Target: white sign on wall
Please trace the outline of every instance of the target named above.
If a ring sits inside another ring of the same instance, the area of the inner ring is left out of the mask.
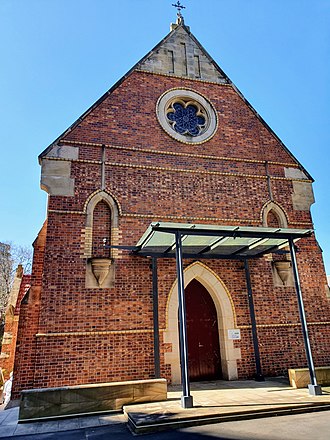
[[[241,334],[240,329],[229,329],[228,332],[228,338],[231,340],[240,340],[241,338]]]

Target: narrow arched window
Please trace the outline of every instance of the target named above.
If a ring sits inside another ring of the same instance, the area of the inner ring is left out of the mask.
[[[273,228],[288,228],[288,220],[286,214],[281,206],[275,202],[269,201],[263,207],[261,212],[262,222],[263,226]]]
[[[100,257],[109,258],[110,256],[111,234],[111,211],[109,205],[105,201],[101,200],[101,201],[97,203],[94,209],[93,214],[92,239],[92,257]]]

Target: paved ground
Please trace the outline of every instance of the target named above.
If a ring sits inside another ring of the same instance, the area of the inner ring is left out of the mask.
[[[129,405],[124,408],[129,420],[130,425],[135,432],[142,433],[152,430],[172,427],[177,428],[199,424],[253,418],[263,417],[271,415],[281,415],[316,409],[317,406],[330,408],[330,387],[323,388],[323,396],[310,396],[307,389],[294,389],[289,386],[286,381],[276,379],[263,382],[247,381],[218,381],[193,383],[191,388],[194,401],[194,409],[181,409],[180,401],[181,391],[180,387],[171,387],[167,401],[144,404]]]
[[[330,430],[329,426],[330,416],[330,411],[323,412],[303,414],[262,419],[232,422],[201,426],[137,436],[133,436],[124,424],[109,425],[95,428],[84,428],[79,430],[63,431],[46,434],[36,434],[13,437],[3,437],[2,440],[10,439],[19,440],[114,440],[137,440],[141,439],[148,440],[212,440],[216,439],[221,440],[329,440],[330,436]]]
[[[168,394],[168,401],[139,405],[131,405],[125,408],[127,412],[136,416],[136,420],[140,421],[155,422],[177,419],[183,421],[191,416],[199,422],[202,417],[218,414],[229,416],[235,421],[242,412],[253,411],[252,417],[258,417],[254,413],[265,409],[274,415],[279,413],[278,409],[283,407],[301,410],[310,410],[314,404],[330,405],[330,388],[323,388],[324,395],[320,396],[309,396],[307,389],[295,390],[289,387],[285,382],[275,381],[268,381],[261,383],[250,381],[237,381],[233,382],[219,381],[192,384],[192,393],[195,405],[193,409],[183,410],[180,406],[180,399],[181,392],[179,387],[171,387]],[[181,438],[189,440],[196,438],[208,440],[215,437],[225,439],[244,440],[252,438],[256,440],[276,439],[283,440],[308,439],[317,440],[330,439],[329,410],[317,413],[234,422],[229,422],[153,434],[148,435],[148,439],[168,439]],[[31,439],[100,439],[104,438],[125,439],[132,438],[132,434],[127,429],[125,416],[121,414],[113,414],[79,417],[49,421],[18,424],[18,408],[13,408],[0,412],[0,438],[10,438],[14,436],[17,440],[26,436]],[[327,418],[327,433],[324,437],[319,425]],[[279,422],[283,418],[283,430]],[[296,432],[301,432],[300,436],[294,437]],[[289,436],[285,437],[286,433],[292,432]]]
[[[60,433],[85,428],[95,428],[97,427],[121,425],[126,428],[126,420],[124,414],[111,414],[95,416],[78,417],[48,421],[18,424],[18,407],[0,411],[0,438],[13,436],[33,434],[50,433]]]
[[[188,436],[181,438],[185,440],[194,440],[193,435],[197,435],[196,439],[203,440],[221,439],[242,440],[330,440],[330,410],[323,412],[313,413],[258,419],[223,423],[214,425],[201,426],[179,430]],[[173,440],[180,437],[160,437],[156,440]]]

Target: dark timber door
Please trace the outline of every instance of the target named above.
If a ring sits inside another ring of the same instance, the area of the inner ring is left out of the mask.
[[[196,280],[192,280],[185,289],[187,320],[188,352],[190,380],[196,381],[201,380],[210,380],[222,378],[221,366],[217,314],[214,303],[206,288]]]

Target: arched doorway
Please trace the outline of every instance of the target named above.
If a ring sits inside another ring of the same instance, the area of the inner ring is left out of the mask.
[[[187,323],[188,351],[189,369],[190,380],[194,381],[219,379],[222,377],[217,313],[213,300],[205,287],[198,280],[194,279],[185,288]]]
[[[229,292],[225,285],[218,275],[202,262],[197,261],[193,263],[184,270],[184,274],[185,290],[192,280],[198,281],[207,291],[211,297],[216,309],[217,315],[217,323],[219,334],[219,341],[221,356],[221,363],[223,378],[226,380],[235,380],[238,378],[237,361],[241,359],[241,349],[234,346],[234,341],[228,338],[228,329],[235,329],[237,326],[234,306]],[[167,303],[166,312],[166,327],[163,334],[165,343],[169,344],[169,349],[165,354],[165,364],[170,365],[171,371],[171,383],[176,384],[181,383],[178,316],[178,299],[177,280],[175,280],[170,291]]]

